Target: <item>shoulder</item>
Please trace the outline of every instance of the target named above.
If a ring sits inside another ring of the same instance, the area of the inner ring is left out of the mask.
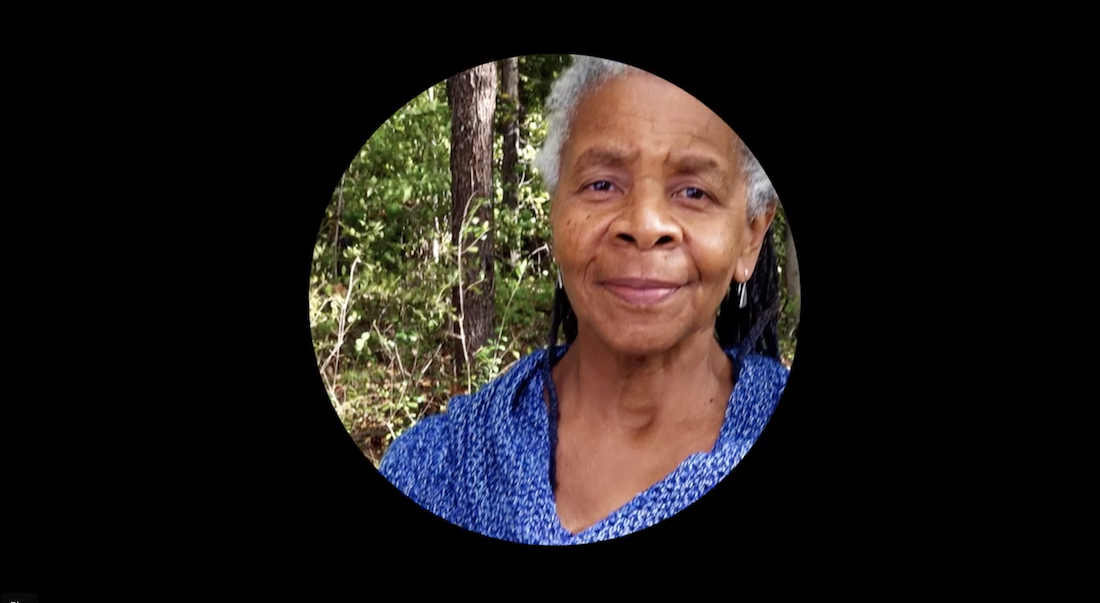
[[[755,389],[761,390],[761,393],[773,393],[778,395],[786,385],[790,370],[777,359],[757,354],[749,354],[742,361],[738,380]]]
[[[379,466],[379,472],[397,488],[423,506],[429,506],[427,498],[433,492],[448,487],[442,481],[446,474],[443,469],[448,463],[448,451],[450,447],[449,416],[443,414],[423,418],[394,440],[387,450]]]
[[[780,399],[788,379],[789,369],[776,359],[756,354],[748,354],[742,360],[727,416],[727,426],[738,448],[744,448],[738,454],[742,454],[757,437],[770,418]]]
[[[480,441],[492,441],[502,436],[499,432],[517,420],[516,411],[529,397],[529,386],[542,366],[545,350],[539,350],[519,360],[494,379],[472,393],[457,396],[451,400],[445,413],[452,437],[469,442],[475,437]]]
[[[488,466],[482,457],[508,444],[515,429],[515,404],[521,400],[527,384],[542,362],[544,351],[540,350],[518,361],[502,374],[473,393],[458,395],[451,399],[446,412],[422,419],[397,438],[389,447],[379,467],[379,473],[420,505],[440,515],[447,516],[447,510],[462,498],[461,491],[475,486],[472,482],[491,478],[482,469]]]

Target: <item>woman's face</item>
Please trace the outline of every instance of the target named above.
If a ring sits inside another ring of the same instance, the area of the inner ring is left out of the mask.
[[[771,213],[751,222],[746,219],[746,194],[734,132],[714,113],[680,88],[650,74],[634,74],[613,79],[582,99],[575,112],[570,135],[562,150],[559,183],[551,205],[554,252],[582,337],[595,336],[615,352],[636,355],[664,352],[700,332],[712,334],[717,310],[733,279],[744,281],[753,268]]]

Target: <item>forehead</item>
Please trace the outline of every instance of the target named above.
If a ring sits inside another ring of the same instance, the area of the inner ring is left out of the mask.
[[[563,155],[575,158],[593,147],[616,149],[626,155],[651,155],[673,161],[693,156],[704,156],[718,162],[729,170],[737,161],[737,137],[731,128],[716,114],[699,101],[678,87],[658,77],[643,73],[633,73],[607,81],[581,99],[574,114]]]

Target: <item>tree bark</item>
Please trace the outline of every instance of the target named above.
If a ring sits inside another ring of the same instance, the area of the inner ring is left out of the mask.
[[[519,177],[517,168],[519,152],[519,131],[522,118],[522,107],[519,100],[519,80],[518,57],[514,57],[500,61],[503,92],[501,99],[505,101],[503,127],[503,158],[501,170],[501,179],[503,190],[503,205],[509,209],[515,209],[518,204],[518,193]]]
[[[453,291],[453,302],[459,319],[454,326],[456,337],[456,375],[467,369],[467,358],[472,359],[479,348],[489,340],[494,320],[494,282],[493,239],[494,227],[492,201],[493,119],[496,106],[497,76],[495,63],[489,63],[468,70],[447,80],[447,96],[452,118],[450,164],[452,180],[452,239],[457,245],[462,257],[461,285]],[[488,226],[488,233],[477,241],[469,231],[463,232],[463,226],[471,224],[467,211],[480,218],[479,223]],[[472,246],[477,248],[476,254],[467,254],[465,250]]]
[[[337,208],[335,214],[333,225],[333,241],[332,245],[333,255],[333,275],[332,279],[334,282],[339,280],[339,258],[340,254],[339,237],[339,230],[342,219],[344,208],[344,202],[343,193],[346,173],[341,176],[339,187]]]

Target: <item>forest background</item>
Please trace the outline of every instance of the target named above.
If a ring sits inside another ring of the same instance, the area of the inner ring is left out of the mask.
[[[570,62],[569,55],[528,55],[478,66],[437,84],[411,100],[373,134],[342,175],[318,232],[309,284],[310,322],[318,367],[333,406],[351,437],[376,467],[391,441],[421,418],[443,411],[452,395],[476,390],[522,357],[547,344],[555,280],[550,256],[549,197],[531,163],[546,134],[543,104],[552,82]],[[800,294],[794,246],[781,205],[772,228],[781,277],[779,336],[781,360],[789,366],[795,351]]]

